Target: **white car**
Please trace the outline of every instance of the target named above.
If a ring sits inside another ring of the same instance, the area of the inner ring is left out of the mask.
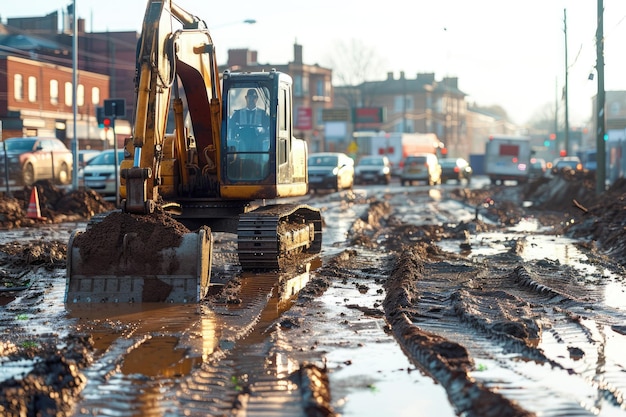
[[[367,182],[376,183],[389,184],[391,179],[391,164],[389,160],[386,156],[363,156],[358,162],[355,167],[354,179],[355,183],[362,184],[369,183]]]
[[[88,161],[86,165],[79,171],[79,180],[83,182],[85,188],[93,190],[105,196],[115,195],[119,188],[116,184],[119,184],[120,172],[119,166],[124,157],[124,149],[118,149],[118,158],[115,162],[115,153],[112,149],[103,151]]]
[[[354,182],[354,160],[346,154],[337,152],[310,153],[308,160],[308,174],[309,188],[311,192],[321,189],[328,189],[338,191],[345,189],[352,189]]]

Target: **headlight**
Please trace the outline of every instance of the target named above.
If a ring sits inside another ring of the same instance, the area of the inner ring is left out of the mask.
[[[336,176],[338,174],[339,170],[339,168],[337,167],[335,167],[332,172],[332,174]]]

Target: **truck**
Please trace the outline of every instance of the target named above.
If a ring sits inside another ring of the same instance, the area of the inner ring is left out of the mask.
[[[519,184],[528,182],[532,154],[530,137],[523,136],[491,135],[486,143],[485,156],[485,174],[489,177],[491,184],[504,183],[504,181],[515,181]]]
[[[307,142],[294,136],[292,78],[281,71],[219,73],[214,44],[205,22],[170,0],[149,0],[137,49],[135,87],[137,99],[131,135],[124,144],[124,158],[120,164],[119,208],[91,220],[85,230],[76,230],[71,234],[68,246],[65,304],[147,302],[198,303],[207,294],[211,275],[213,231],[236,234],[238,260],[242,270],[278,270],[317,256],[321,250],[322,222],[320,209],[297,203],[286,203],[280,199],[302,196],[308,194],[307,159]],[[236,111],[247,107],[253,97],[256,107],[266,112],[267,117],[236,117]]]
[[[371,156],[387,156],[391,164],[392,176],[399,176],[402,169],[402,165],[404,160],[407,156],[415,154],[432,153],[439,157],[445,145],[439,140],[436,134],[432,133],[396,133],[372,132],[359,134],[356,139],[360,156],[370,155]]]

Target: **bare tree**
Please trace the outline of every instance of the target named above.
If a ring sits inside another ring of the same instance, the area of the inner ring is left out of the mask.
[[[543,130],[548,131],[555,131],[556,110],[555,109],[554,103],[547,103],[542,107],[534,112],[528,123],[529,126],[535,129]]]
[[[382,73],[383,60],[379,56],[374,48],[367,45],[362,41],[357,39],[352,39],[348,41],[337,41],[336,46],[329,60],[333,71],[333,84],[337,86],[335,90],[335,95],[339,102],[344,101],[350,109],[359,105],[362,104],[364,99],[360,86],[366,81],[374,79]]]

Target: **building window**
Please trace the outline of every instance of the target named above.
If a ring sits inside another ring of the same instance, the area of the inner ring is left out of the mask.
[[[316,95],[321,97],[326,96],[325,85],[325,84],[324,80],[317,80],[316,85]]]
[[[324,123],[323,114],[323,108],[319,108],[315,110],[315,116],[316,124],[319,125],[320,125]],[[312,127],[315,128],[315,126]]]
[[[65,85],[65,105],[68,106],[72,106],[73,104],[73,94],[72,83],[70,82],[66,82]]]
[[[406,104],[406,109],[411,111],[415,109],[414,98],[415,97],[410,96],[406,96],[405,100]]]
[[[33,76],[29,76],[28,79],[28,101],[32,103],[36,102],[37,100],[37,78]]]
[[[302,97],[303,95],[303,83],[302,76],[297,74],[294,78],[294,96],[297,97]]]
[[[92,87],[91,94],[91,103],[95,106],[99,104],[100,102],[100,92],[98,87]]]
[[[394,96],[393,101],[393,111],[397,113],[401,112],[404,110],[403,105],[403,96]]]
[[[84,90],[84,85],[80,84],[79,84],[77,88],[77,99],[76,97],[77,102],[77,106],[81,107],[84,106],[85,101]]]
[[[612,102],[610,106],[610,113],[612,116],[616,116],[620,114],[620,102]]]
[[[394,111],[400,113],[410,110],[414,110],[414,102],[413,97],[405,95],[399,95],[394,97]]]
[[[20,74],[15,74],[14,77],[14,98],[17,100],[22,100],[24,99],[23,90],[23,76]]]
[[[54,105],[58,105],[59,101],[59,88],[58,81],[56,80],[50,80],[50,86],[49,84],[50,92],[50,103]]]

